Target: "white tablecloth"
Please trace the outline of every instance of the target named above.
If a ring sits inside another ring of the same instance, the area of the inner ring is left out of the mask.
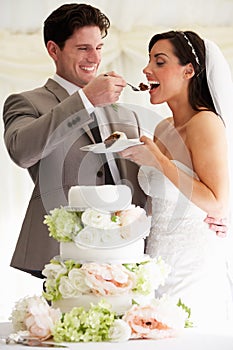
[[[219,334],[212,332],[205,332],[192,328],[194,329],[185,329],[182,335],[176,338],[165,339],[161,340],[132,340],[122,343],[78,343],[66,343],[67,347],[67,350],[80,350],[78,349],[87,350],[117,350],[121,349],[128,350],[233,350],[233,329],[229,328]],[[7,350],[32,349],[32,347],[20,345],[7,345],[0,341],[0,350]],[[11,327],[10,323],[0,323],[0,336],[7,336],[11,331]],[[42,349],[53,349],[47,347]]]

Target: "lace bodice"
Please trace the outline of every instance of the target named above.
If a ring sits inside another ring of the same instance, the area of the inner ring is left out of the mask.
[[[192,250],[193,254],[198,255],[208,244],[209,240],[216,239],[212,232],[209,230],[208,226],[204,221],[206,214],[179,191],[177,187],[156,168],[148,167],[141,167],[138,176],[140,185],[145,192],[152,197],[152,221],[151,234],[147,241],[147,252],[152,256],[159,254],[166,254],[166,250],[175,254],[181,250]],[[197,179],[197,175],[189,168],[178,161],[174,161],[178,167]]]
[[[200,217],[206,218],[206,213],[204,212],[190,201],[187,197],[184,196],[181,192],[164,174],[154,167],[150,167],[142,166],[139,171],[138,178],[141,187],[145,193],[152,197],[153,217],[153,222],[158,222],[158,220],[162,222],[174,221],[175,220],[193,219],[197,218],[200,222]],[[189,168],[181,162],[173,160],[173,162],[182,170],[188,174],[198,179],[197,175]],[[191,194],[192,188],[190,188],[190,196]]]

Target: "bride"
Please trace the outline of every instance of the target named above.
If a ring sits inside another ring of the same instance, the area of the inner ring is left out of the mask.
[[[209,327],[227,321],[232,316],[230,288],[227,275],[225,253],[226,240],[213,233],[204,220],[207,212],[210,217],[220,218],[228,216],[229,206],[229,182],[226,131],[224,119],[228,119],[226,95],[221,99],[221,93],[229,94],[232,89],[229,69],[224,58],[216,45],[208,40],[203,40],[194,32],[172,31],[154,35],[149,44],[149,62],[143,71],[150,85],[150,100],[153,105],[167,102],[173,115],[159,123],[155,130],[153,141],[144,135],[141,139],[145,144],[128,148],[120,153],[122,157],[130,159],[140,165],[139,182],[144,191],[152,197],[152,227],[147,241],[146,252],[151,256],[161,256],[171,267],[172,271],[164,286],[158,290],[158,295],[169,294],[178,300],[180,298],[191,310],[191,318],[196,326]]]

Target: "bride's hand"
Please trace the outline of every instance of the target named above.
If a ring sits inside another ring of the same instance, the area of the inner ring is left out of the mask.
[[[204,220],[209,226],[209,228],[215,232],[217,236],[218,236],[223,238],[227,236],[227,232],[228,228],[227,223],[227,219],[218,219],[211,217],[208,214]]]
[[[140,141],[144,143],[143,145],[132,146],[118,153],[122,156],[122,157],[130,160],[138,164],[139,165],[151,166],[159,168],[161,167],[161,162],[164,157],[165,157],[161,152],[155,143],[149,138],[145,136],[141,136]]]

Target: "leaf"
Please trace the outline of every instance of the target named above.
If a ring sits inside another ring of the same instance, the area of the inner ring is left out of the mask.
[[[118,112],[118,105],[116,104],[111,104],[111,106],[115,112]]]
[[[185,323],[185,328],[191,328],[193,327],[193,323],[190,318],[191,318],[191,309],[182,302],[180,298],[179,299],[177,305],[177,306],[182,308],[187,314],[188,315],[186,320]]]

